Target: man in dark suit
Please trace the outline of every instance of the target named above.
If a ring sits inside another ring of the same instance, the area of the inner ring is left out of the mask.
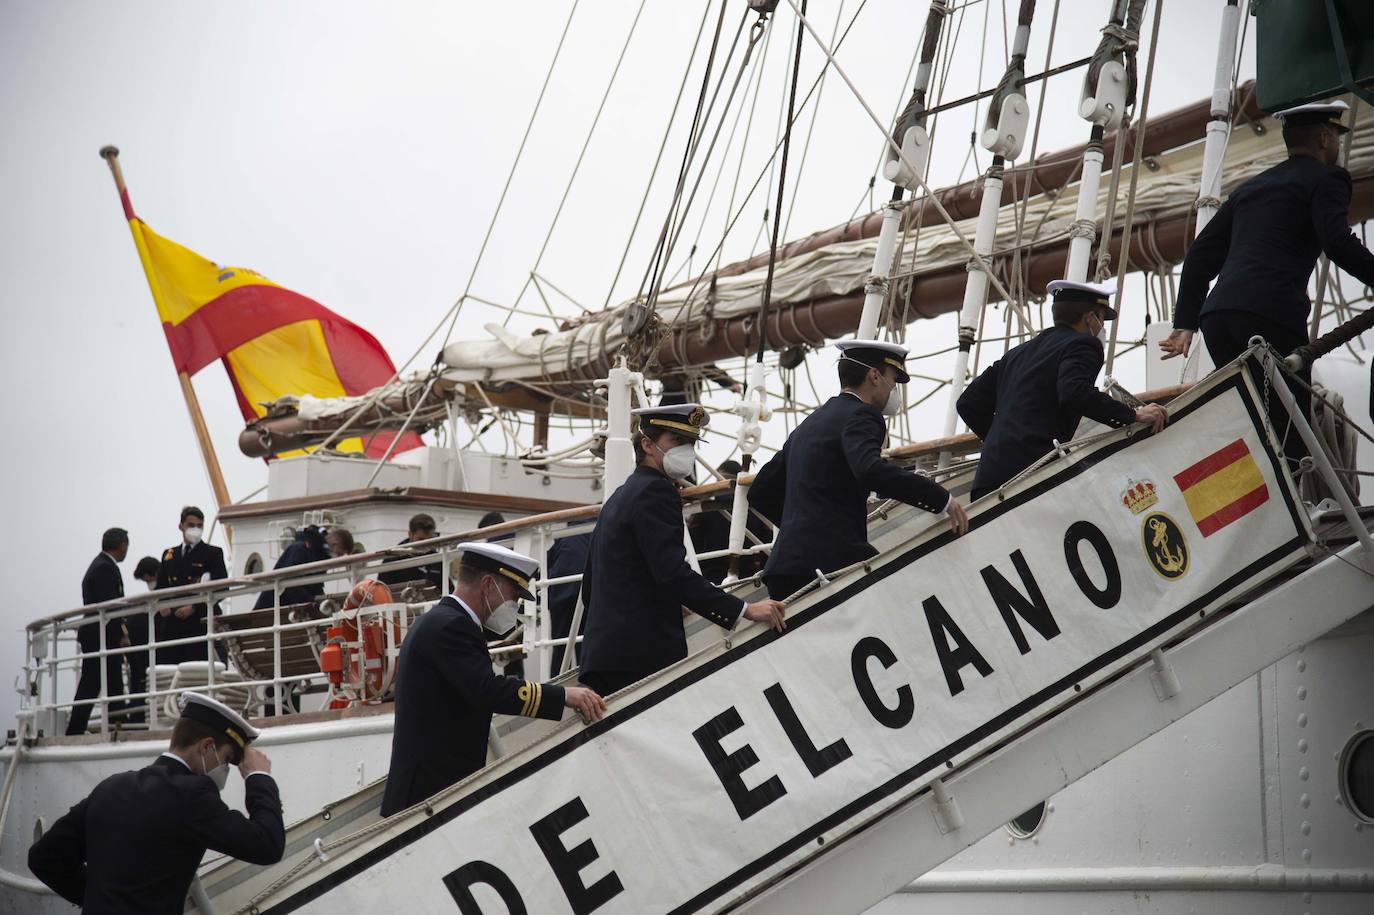
[[[751,506],[780,525],[762,576],[771,596],[786,598],[816,578],[817,570],[829,572],[875,556],[877,551],[868,543],[866,509],[870,491],[939,514],[948,513],[957,534],[967,530],[967,518],[961,505],[938,483],[884,460],[880,454],[887,432],[885,417],[898,415],[901,405],[900,387],[910,379],[905,369],[906,349],[897,344],[870,340],[848,340],[835,344],[842,354],[837,368],[842,391],[814,411],[791,433],[783,447],[758,473],[748,493]]]
[[[547,575],[550,580],[571,575],[581,575],[585,570],[592,536],[589,532],[556,539],[547,554]],[[548,587],[548,606],[551,619],[551,638],[561,639],[569,636],[580,590],[580,582],[568,582]],[[555,675],[560,672],[564,654],[564,646],[553,647],[551,654],[551,669]],[[585,611],[578,634],[585,630]]]
[[[516,599],[533,600],[528,581],[539,564],[533,559],[497,545],[483,542],[465,544],[453,593],[441,599],[413,623],[400,649],[395,700],[395,723],[390,767],[381,812],[385,817],[412,806],[484,767],[493,712],[558,720],[565,706],[576,709],[588,722],[600,719],[605,707],[600,697],[589,689],[548,685],[495,674],[482,631],[502,636],[516,627]]]
[[[203,542],[204,513],[196,506],[185,506],[181,512],[179,527],[182,533],[182,543],[164,551],[158,571],[157,590],[228,578],[223,552],[220,548]],[[155,622],[156,640],[160,642],[205,635],[208,605],[201,603],[160,608]],[[204,645],[190,643],[182,645],[159,647],[156,652],[157,664],[175,664],[187,661],[206,661],[207,657]],[[223,646],[217,648],[217,654],[223,659]]]
[[[1094,382],[1105,361],[1102,337],[1105,322],[1117,318],[1109,300],[1115,289],[1102,285],[1056,280],[1049,284],[1055,325],[1016,347],[982,373],[965,390],[956,404],[960,417],[984,443],[972,490],[974,500],[993,492],[1054,449],[1054,443],[1071,440],[1083,415],[1115,428],[1137,422],[1148,423],[1157,434],[1168,419],[1164,408],[1154,403],[1137,410],[1115,400],[1097,389]]]
[[[123,580],[118,566],[126,557],[129,546],[128,532],[121,528],[110,528],[102,536],[101,551],[91,562],[82,580],[82,605],[91,605],[124,597]],[[97,697],[102,691],[102,666],[107,698],[123,695],[123,655],[106,655],[103,666],[99,657],[84,657],[74,700],[77,704]],[[105,646],[107,650],[131,646],[127,617],[108,620],[105,625]],[[78,629],[78,645],[83,654],[100,651],[100,630],[98,617],[91,615],[97,621],[84,623]],[[93,706],[89,704],[73,705],[66,731],[67,736],[86,733]]]
[[[410,568],[384,571],[377,576],[379,580],[388,585],[401,585],[416,581],[423,580],[442,594],[444,590],[442,579],[442,564],[438,560],[432,563]],[[408,546],[433,539],[437,536],[437,527],[434,518],[426,513],[417,513],[408,520],[408,537],[399,542],[398,546]]]
[[[248,745],[258,734],[241,716],[215,700],[189,693],[182,695],[183,710],[172,732],[169,751],[143,769],[113,775],[105,779],[83,800],[55,822],[29,850],[28,865],[33,874],[62,897],[89,912],[152,913],[159,915],[183,911],[190,884],[207,849],[260,865],[276,864],[284,854],[285,834],[280,798],[267,756]],[[229,809],[219,797],[230,763],[237,765],[243,777],[248,816]]]
[[[330,559],[330,552],[326,547],[324,530],[318,526],[307,525],[296,531],[292,543],[283,552],[274,566],[274,570]],[[280,594],[280,607],[312,602],[323,596],[325,586],[321,583],[307,585],[295,585],[284,588]],[[264,591],[259,594],[254,606],[255,610],[268,609],[273,606],[275,597],[273,591]]]
[[[1185,258],[1176,301],[1173,333],[1160,343],[1165,359],[1188,354],[1196,331],[1200,328],[1210,356],[1218,368],[1233,360],[1248,347],[1250,336],[1259,335],[1284,355],[1309,342],[1308,319],[1311,308],[1306,286],[1321,253],[1364,285],[1374,285],[1374,257],[1349,229],[1348,211],[1352,190],[1350,173],[1337,164],[1343,134],[1349,131],[1340,120],[1349,107],[1343,102],[1304,105],[1274,114],[1281,123],[1289,158],[1241,184],[1192,243]],[[1285,437],[1285,452],[1296,459],[1307,452],[1294,432]],[[1304,414],[1311,403],[1308,390],[1290,380],[1289,386]],[[1280,416],[1276,429],[1287,427],[1276,397],[1271,416]],[[1310,384],[1310,368],[1299,373]],[[1208,283],[1218,278],[1209,295]]]
[[[695,464],[695,445],[708,421],[705,411],[699,404],[685,404],[633,410],[641,425],[635,443],[637,469],[606,499],[593,533],[581,591],[587,618],[578,679],[604,695],[615,692],[687,656],[687,645],[682,613],[685,607],[728,631],[745,618],[783,629],[783,604],[771,599],[749,604],[720,590],[687,564],[682,500],[673,481],[686,479]]]

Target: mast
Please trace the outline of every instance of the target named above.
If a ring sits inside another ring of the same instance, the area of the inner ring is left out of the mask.
[[[935,59],[944,22],[950,11],[949,0],[932,0],[925,26],[919,64],[910,100],[899,117],[893,135],[901,144],[902,156],[885,144],[883,175],[894,184],[891,196],[883,211],[881,231],[870,277],[865,286],[865,296],[856,335],[857,339],[876,339],[879,317],[889,289],[891,268],[905,203],[903,199],[907,189],[916,190],[921,186],[917,172],[924,172],[930,152],[930,138],[926,126],[926,96],[932,77]]]
[[[1082,158],[1082,167],[1075,221],[1070,234],[1070,244],[1064,278],[1081,283],[1087,280],[1091,250],[1097,234],[1095,217],[1104,155],[1103,142],[1106,132],[1119,126],[1129,100],[1134,94],[1134,76],[1123,60],[1128,43],[1135,41],[1145,0],[1113,0],[1111,14],[1085,78],[1079,105],[1079,115],[1091,124],[1090,138]]]
[[[1228,0],[1223,8],[1210,109],[1211,118],[1207,125],[1202,169],[1197,205],[1196,233],[1200,234],[1220,206],[1222,163],[1229,137],[1231,106],[1231,83],[1237,37],[1241,16],[1239,0]]]
[[[224,508],[230,504],[228,489],[195,391],[188,374],[184,371],[178,371],[178,378],[185,403],[188,410],[208,477],[219,508]],[[107,145],[100,150],[100,155],[108,164],[136,245],[154,303],[160,305],[158,284],[151,267],[139,228],[139,221],[132,207],[118,159],[119,151],[114,145]]]
[[[1024,95],[1024,66],[1036,0],[1022,0],[1011,60],[995,94],[990,101],[980,143],[994,155],[985,175],[974,239],[974,249],[985,262],[992,252],[1001,202],[1006,159],[1015,159],[1021,152],[1029,122],[1029,107]],[[988,277],[976,260],[967,265],[967,279],[959,320],[958,345],[943,433],[945,437],[953,436],[958,422],[957,402],[965,387],[970,355],[987,297]],[[937,467],[942,469],[948,466],[951,456],[949,451],[940,452]]]

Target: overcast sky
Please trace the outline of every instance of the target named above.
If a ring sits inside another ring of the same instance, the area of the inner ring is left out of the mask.
[[[181,504],[214,505],[154,307],[99,147],[116,143],[135,208],[154,230],[222,264],[246,266],[321,302],[374,333],[400,365],[463,291],[571,4],[242,2],[226,5],[161,2],[0,2],[0,119],[6,140],[0,179],[0,293],[7,325],[3,368],[10,435],[0,474],[10,485],[2,553],[10,584],[0,616],[0,721],[11,722],[26,621],[79,604],[81,575],[111,524],[132,531],[126,581],[135,560],[173,544]],[[648,0],[539,272],[589,308],[634,294],[664,209],[701,73],[700,55],[620,286],[611,286],[705,7],[679,0]],[[578,7],[534,130],[472,290],[486,299],[511,302],[534,263],[639,5],[635,0],[597,0]],[[788,231],[793,237],[844,221],[862,202],[881,143],[878,133],[844,83],[831,77],[820,98],[820,119],[806,151]],[[909,91],[906,75],[925,20],[926,5],[902,0],[868,0],[838,58],[884,121]],[[1209,95],[1221,3],[1167,3],[1151,108],[1161,112]],[[996,84],[1005,62],[1003,8],[1014,31],[1014,2],[970,3],[954,20],[960,36],[943,95],[947,101]],[[234,499],[265,483],[265,465],[237,453],[240,415],[222,369],[213,364],[194,379]],[[740,189],[752,182],[775,139],[794,15],[784,0],[767,53]],[[1062,0],[1053,64],[1089,55],[1107,12],[1106,0]],[[1050,152],[1085,141],[1088,127],[1075,116],[1078,76],[1052,80],[1039,149]],[[974,111],[949,114],[938,132],[932,185],[974,177],[968,142]],[[753,252],[764,207],[762,195],[751,200],[726,250],[727,260]],[[736,166],[727,167],[700,236],[706,250],[719,240]],[[826,37],[861,4],[816,1],[809,14]],[[476,338],[501,312],[468,302],[454,338]],[[1042,69],[1053,3],[1041,0],[1027,71]],[[912,348],[954,343],[952,320],[910,328]],[[803,48],[803,89],[823,61],[809,38]],[[943,399],[934,399],[920,429],[937,435]],[[744,0],[729,0],[726,41],[743,13]],[[746,130],[742,122],[729,154],[737,164]],[[511,326],[523,333],[542,322],[518,315]],[[701,210],[687,221],[695,237]],[[543,308],[530,294],[520,307]]]

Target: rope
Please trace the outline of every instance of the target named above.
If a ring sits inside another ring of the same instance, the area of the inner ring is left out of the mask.
[[[647,0],[641,1],[627,34],[572,170],[533,265],[530,269],[530,274],[517,296],[513,304],[518,306],[541,263],[578,175],[589,146],[594,136],[642,15]],[[508,312],[502,322],[503,326],[507,325],[514,312]],[[546,300],[545,304],[550,316],[555,314]]]
[[[580,0],[574,0],[569,13],[525,131],[475,260],[463,294],[448,310],[412,354],[392,375],[384,384],[374,389],[354,413],[315,450],[323,450],[335,441],[357,421],[382,396],[384,388],[399,379],[400,375],[429,345],[445,322],[449,322],[440,351],[447,345],[463,303],[471,289],[472,284],[504,203],[505,199],[563,47]]]
[[[801,50],[805,25],[805,13],[808,0],[801,0],[801,8],[798,12],[799,19],[788,103],[787,127],[783,137],[782,153],[780,165],[777,199],[767,273],[761,301],[758,324],[759,335],[756,362],[762,364],[767,340],[767,322],[776,263],[780,231],[782,223],[779,217],[784,195],[792,129],[795,118],[795,106],[800,67]]]
[[[709,14],[709,5],[704,4],[702,17],[697,34],[692,46],[692,52],[683,73],[678,92],[662,137],[656,158],[618,266],[608,289],[606,298],[603,304],[603,311],[610,308],[611,300],[627,259],[665,151],[674,121],[683,96],[689,75],[697,53]]]
[[[1127,202],[1127,207],[1123,225],[1121,254],[1117,277],[1118,290],[1123,286],[1130,259],[1130,246],[1139,176],[1143,157],[1143,137],[1148,118],[1148,111],[1162,12],[1163,0],[1156,0],[1155,13],[1152,27],[1151,44],[1147,62],[1147,70],[1141,103],[1141,114],[1136,124],[1135,145]],[[1105,373],[1110,375],[1113,367],[1119,326],[1119,320],[1113,321],[1105,361]],[[1104,233],[1102,251],[1110,251],[1110,233]],[[1120,313],[1122,294],[1118,291],[1117,302],[1118,316]]]

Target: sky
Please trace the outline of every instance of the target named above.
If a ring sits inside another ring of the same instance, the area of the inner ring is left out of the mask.
[[[666,208],[705,54],[699,53],[619,284],[612,285],[706,6],[672,0],[614,0],[572,3],[252,2],[218,5],[127,0],[121,4],[0,0],[0,119],[6,140],[0,188],[0,304],[7,324],[1,368],[13,441],[0,457],[0,478],[12,481],[1,545],[10,587],[0,617],[0,721],[13,722],[26,622],[80,604],[80,580],[105,528],[119,524],[132,533],[125,591],[136,559],[176,543],[179,507],[214,504],[163,336],[100,146],[116,144],[135,210],[154,230],[222,264],[248,266],[371,330],[396,361],[432,362],[437,346],[422,343],[466,288],[486,300],[512,303],[533,267],[588,309],[634,295]],[[785,218],[792,238],[868,210],[868,181],[881,148],[880,134],[850,90],[831,74],[820,93],[819,118],[788,176],[797,194]],[[926,5],[902,0],[816,0],[808,12],[823,37],[861,11],[837,59],[885,121],[910,91],[907,73],[926,18]],[[730,159],[714,194],[688,217],[689,234],[707,251],[719,241],[735,172],[747,188],[776,138],[795,14],[784,0],[762,61],[755,115],[717,155]],[[1209,95],[1222,3],[1167,3],[1150,109],[1160,113]],[[947,101],[993,86],[1001,74],[1016,3],[976,0],[954,15],[959,37],[942,92]],[[235,448],[242,421],[223,370],[211,364],[194,381],[233,499],[242,498],[266,482],[265,466]],[[1052,66],[1091,54],[1108,9],[1105,0],[1061,0]],[[930,184],[942,186],[977,174],[967,138],[977,116],[971,106],[951,112],[938,130]],[[1050,81],[1039,150],[1055,151],[1085,141],[1088,126],[1076,116],[1079,76]],[[566,23],[566,39],[487,249],[476,258]],[[725,249],[725,261],[755,253],[764,206],[762,195],[750,200]],[[468,300],[460,312],[453,339],[475,339],[506,313]],[[949,318],[911,328],[911,346],[933,349],[955,342]],[[1043,68],[1053,3],[1041,0],[1026,69]],[[509,326],[520,333],[549,323],[536,296],[527,292]],[[814,79],[824,59],[809,36],[802,48],[802,88]],[[937,436],[944,401],[938,397],[916,417],[917,430]],[[728,0],[725,42],[741,19],[744,0]],[[577,159],[602,98],[606,105],[579,168]],[[632,22],[635,30],[614,85],[606,88]],[[1242,79],[1253,76],[1253,32],[1241,61]],[[1119,374],[1128,382],[1142,370],[1128,360]],[[711,165],[702,192],[704,202],[717,168]]]

